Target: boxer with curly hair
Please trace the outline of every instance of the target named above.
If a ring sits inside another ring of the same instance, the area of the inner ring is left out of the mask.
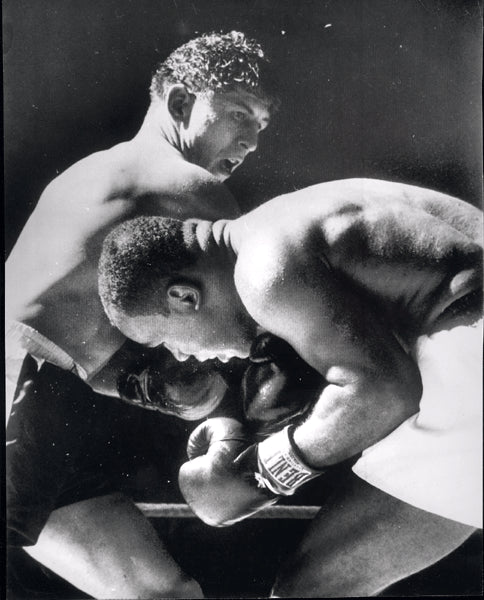
[[[103,421],[93,416],[105,405],[93,391],[112,393],[109,363],[122,348],[126,338],[107,319],[97,293],[97,265],[104,237],[121,221],[142,215],[213,219],[237,217],[239,206],[223,183],[257,148],[260,132],[266,128],[278,103],[268,58],[259,43],[238,32],[204,34],[175,50],[157,69],[150,85],[150,102],[144,121],[134,138],[88,156],[64,171],[47,186],[6,263],[7,441],[8,490],[7,495],[9,544],[25,548],[33,557],[91,596],[111,598],[200,597],[200,586],[179,569],[147,521],[130,501],[112,496],[97,476],[90,492],[88,484],[93,478],[72,477],[72,472],[89,458],[95,467],[106,463],[111,454],[110,421],[106,415],[106,431],[94,441],[84,444],[93,432],[81,432]],[[204,377],[217,387],[217,399],[223,395],[224,386],[217,377],[205,372]],[[131,560],[131,549],[138,555],[138,568]],[[197,405],[197,388],[192,385],[193,405]]]

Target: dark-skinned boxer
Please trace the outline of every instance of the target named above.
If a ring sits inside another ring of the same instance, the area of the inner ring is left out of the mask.
[[[479,366],[482,280],[482,214],[455,198],[424,188],[373,180],[346,180],[322,184],[274,199],[236,221],[211,223],[137,220],[122,226],[106,243],[100,266],[100,293],[111,321],[129,337],[145,345],[165,344],[169,349],[204,360],[218,356],[247,356],[258,326],[288,341],[301,357],[324,377],[327,383],[309,416],[296,426],[287,427],[241,453],[240,431],[235,431],[233,422],[205,424],[201,436],[207,438],[208,452],[189,461],[180,471],[180,484],[191,507],[208,523],[228,524],[250,514],[280,495],[287,495],[331,465],[365,451],[353,469],[363,479],[411,505],[463,525],[457,541],[479,523],[480,509],[480,401],[476,389],[476,362]],[[328,574],[320,581],[310,561],[298,562],[285,572],[285,583],[276,585],[275,596],[291,591],[320,593]],[[312,541],[313,557],[321,553],[316,535]],[[463,395],[455,391],[462,381],[470,382]],[[442,371],[443,354],[455,367]],[[321,537],[326,523],[318,521]],[[467,470],[456,468],[464,460]]]

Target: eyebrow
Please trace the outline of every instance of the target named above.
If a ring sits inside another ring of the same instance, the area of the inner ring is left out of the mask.
[[[231,103],[238,105],[244,108],[250,115],[255,116],[254,111],[244,100],[240,99],[233,99],[235,100],[230,100]],[[266,118],[261,118],[260,121],[266,125],[268,125],[270,121],[270,116]]]

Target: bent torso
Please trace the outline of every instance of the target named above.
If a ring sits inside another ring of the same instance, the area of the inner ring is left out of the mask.
[[[318,273],[324,271],[368,301],[406,343],[411,344],[417,336],[429,332],[437,319],[452,305],[461,298],[482,289],[482,212],[464,202],[437,192],[413,186],[376,180],[359,179],[331,182],[317,185],[275,199],[237,220],[233,229],[234,239],[240,239],[236,275],[243,300],[251,307],[262,304],[264,296],[275,286],[317,288],[320,284]]]

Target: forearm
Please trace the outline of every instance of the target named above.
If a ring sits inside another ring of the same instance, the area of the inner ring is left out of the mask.
[[[289,426],[258,443],[250,446],[240,454],[219,465],[202,457],[191,461],[182,466],[180,473],[180,486],[187,501],[198,516],[211,525],[229,525],[246,517],[274,502],[281,496],[290,496],[302,485],[321,474],[327,466],[344,461],[385,436],[406,418],[417,411],[421,388],[419,377],[407,379],[394,378],[386,381],[382,378],[363,377],[360,372],[357,376],[345,369],[344,376],[347,380],[345,385],[328,384],[308,418],[299,427]]]
[[[421,382],[417,367],[411,369],[407,378],[386,381],[368,379],[341,386],[332,384],[325,388],[309,417],[293,431],[293,439],[307,463],[316,468],[322,468],[342,461],[356,455],[386,436],[406,419],[417,412],[421,394]]]

